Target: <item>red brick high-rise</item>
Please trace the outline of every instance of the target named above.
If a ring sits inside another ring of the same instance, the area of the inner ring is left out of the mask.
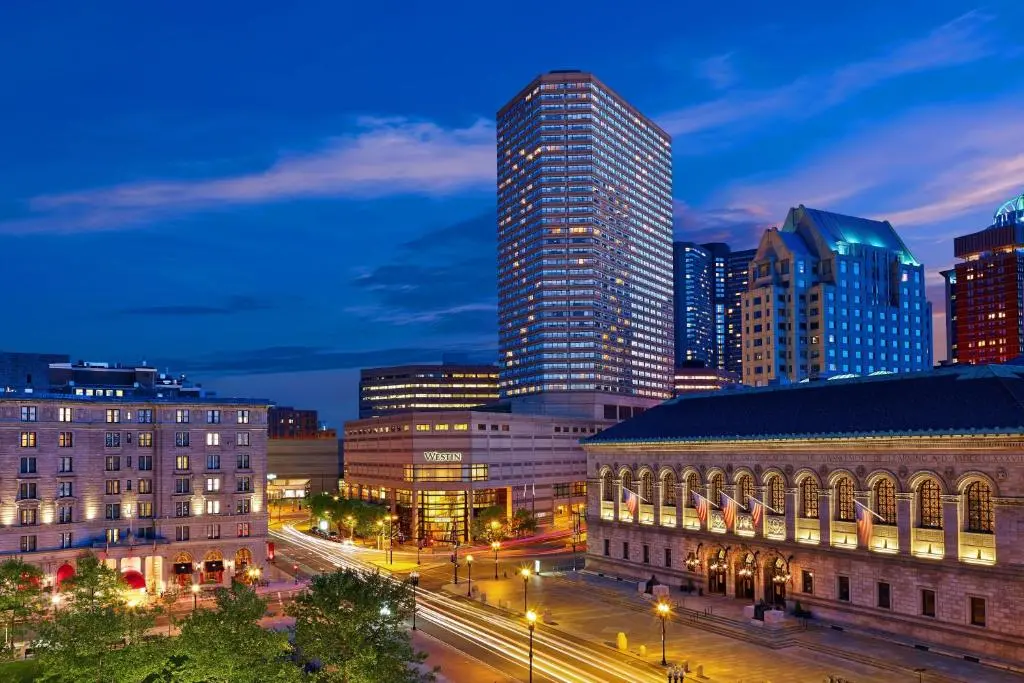
[[[1002,205],[996,213],[991,226],[981,231],[955,238],[954,254],[960,260],[953,269],[944,273],[947,283],[947,292],[955,291],[955,297],[947,295],[947,314],[951,322],[947,343],[950,360],[972,364],[1004,363],[1024,354],[1024,193]]]

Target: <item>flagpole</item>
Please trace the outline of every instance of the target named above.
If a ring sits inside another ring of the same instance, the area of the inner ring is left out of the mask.
[[[875,517],[884,523],[886,519],[874,511],[868,506],[861,503],[855,499],[854,500],[855,505],[862,507],[870,513]]]
[[[776,514],[783,514],[771,506],[767,504],[763,501],[756,498],[751,495],[749,499],[757,502],[767,509]]]
[[[708,503],[718,509],[721,509],[720,505],[716,504],[706,497],[694,491],[691,494],[695,495]]]
[[[731,497],[727,494],[723,492],[720,494],[740,507],[746,511],[747,507],[740,503],[738,501]]]
[[[638,499],[643,501],[648,504],[652,503],[649,500],[642,496],[637,492],[635,492],[628,488],[624,486],[622,486],[623,491],[627,491],[636,495]]]

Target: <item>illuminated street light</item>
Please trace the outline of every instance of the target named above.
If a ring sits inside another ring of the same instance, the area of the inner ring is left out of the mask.
[[[529,682],[532,683],[533,663],[533,639],[535,626],[537,615],[535,611],[530,610],[526,612],[526,617],[528,625],[529,635]]]
[[[61,600],[60,594],[54,593],[51,597],[51,603],[54,609],[56,609],[59,607]]]
[[[412,629],[413,631],[417,630],[416,622],[417,602],[417,587],[419,582],[420,576],[419,572],[414,571],[409,574],[409,582],[413,589],[413,598],[412,621]]]
[[[502,544],[496,540],[491,543],[491,547],[494,553],[494,579],[497,580],[498,578],[498,552]]]
[[[473,557],[471,554],[466,556],[467,572],[467,596],[472,598],[472,569]]]
[[[383,605],[380,609],[380,615],[383,617],[387,617],[391,615],[391,613],[390,609],[387,605]]]
[[[662,646],[662,659],[661,663],[664,667],[667,663],[666,658],[666,621],[670,613],[670,608],[669,604],[663,601],[659,601],[656,606],[657,614],[661,620],[662,632],[661,642]]]
[[[198,595],[200,588],[198,584],[191,584],[191,590],[193,594],[194,602],[193,611],[197,610],[197,605]]]
[[[528,582],[531,574],[530,569],[524,567],[521,571],[521,575],[524,581],[524,613],[528,610],[527,598],[528,590]]]
[[[354,517],[350,515],[345,518],[350,528],[350,540],[354,540],[354,531],[355,521]]]

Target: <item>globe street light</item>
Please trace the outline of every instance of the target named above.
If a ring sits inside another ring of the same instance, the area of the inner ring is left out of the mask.
[[[191,584],[191,590],[193,594],[194,600],[194,604],[193,611],[197,610],[197,603],[198,595],[200,588],[198,584]]]
[[[416,622],[417,600],[417,587],[419,582],[420,576],[419,572],[414,571],[409,574],[408,580],[412,587],[413,591],[412,627],[413,631],[417,630]]]
[[[528,625],[529,635],[529,682],[532,683],[533,663],[533,641],[535,626],[537,615],[535,611],[530,610],[526,612],[526,617]]]
[[[383,617],[387,617],[391,615],[391,612],[389,607],[385,604],[380,609],[380,615]]]
[[[528,591],[528,583],[531,573],[529,569],[524,567],[521,571],[521,575],[524,581],[524,612],[528,611],[527,597]]]
[[[661,663],[664,667],[667,663],[666,658],[666,620],[670,613],[670,608],[669,604],[663,601],[659,601],[656,608],[658,615],[661,620],[662,632],[661,636],[662,652],[662,659]]]
[[[498,552],[502,544],[496,540],[491,543],[491,547],[494,553],[494,579],[497,580],[498,578]]]
[[[471,554],[466,556],[467,572],[467,596],[472,598],[472,569],[473,557]]]

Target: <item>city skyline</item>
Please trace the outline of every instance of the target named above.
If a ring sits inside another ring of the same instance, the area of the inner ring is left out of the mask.
[[[0,11],[0,55],[21,67],[2,76],[6,92],[20,94],[2,138],[7,157],[0,194],[0,241],[9,257],[8,277],[33,284],[31,295],[10,298],[7,350],[62,352],[90,360],[144,360],[187,373],[223,394],[252,394],[319,409],[332,425],[356,414],[358,370],[361,366],[436,361],[444,350],[497,350],[493,113],[524,81],[555,68],[590,70],[674,136],[676,238],[747,248],[797,204],[891,221],[926,268],[929,297],[942,317],[942,270],[953,264],[952,237],[986,228],[999,204],[1024,190],[1019,109],[1024,93],[1020,43],[1012,33],[1023,11],[1007,1],[973,11],[960,3],[930,3],[926,14],[912,7],[864,9],[851,18],[804,7],[746,9],[740,25],[729,8],[708,8],[676,34],[655,38],[640,32],[648,18],[616,15],[616,45],[600,40],[540,48],[510,59],[491,46],[524,31],[534,9],[529,5],[483,32],[445,16],[410,12],[383,27],[368,8],[350,10],[345,19],[365,25],[363,32],[338,42],[326,6],[238,13],[226,6],[202,18],[158,17],[142,7],[102,15],[69,5],[44,17],[14,5]],[[454,68],[473,86],[440,97],[438,87]],[[945,356],[944,320],[935,322],[936,361]],[[415,74],[387,83],[415,57]],[[285,36],[290,26],[303,26],[302,44]],[[386,37],[393,48],[383,57],[373,41]],[[800,34],[800,51],[777,49]],[[812,18],[817,30],[797,33]],[[345,87],[322,86],[341,77]]]

